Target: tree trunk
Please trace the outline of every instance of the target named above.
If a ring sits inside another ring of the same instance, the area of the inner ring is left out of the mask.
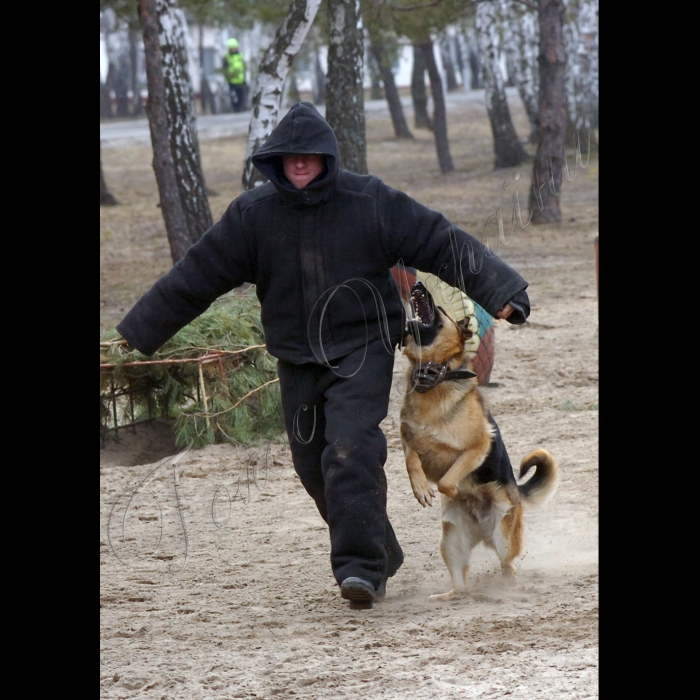
[[[439,166],[443,174],[454,171],[454,167],[450,152],[447,131],[447,121],[443,87],[434,54],[432,41],[428,40],[419,44],[422,51],[430,81],[434,107],[433,124],[433,129]]]
[[[564,36],[565,50],[568,57],[565,84],[567,103],[567,117],[565,131],[565,147],[574,147],[576,143],[577,121],[576,88],[576,73],[578,68],[576,60],[571,54],[576,51],[579,37],[575,18],[571,18],[564,24]]]
[[[582,148],[586,149],[589,143],[593,146],[597,146],[594,129],[597,125],[598,97],[597,92],[597,44],[598,4],[597,0],[582,1],[564,24],[564,40],[567,59],[566,82],[568,117],[566,131],[566,146],[576,147],[580,143]]]
[[[459,87],[456,78],[451,46],[452,40],[445,31],[442,34],[439,39],[439,47],[446,76],[446,88],[448,92],[456,91]]]
[[[400,138],[412,139],[413,136],[407,124],[404,114],[402,105],[391,68],[385,58],[385,54],[384,45],[378,41],[373,41],[370,47],[370,51],[375,61],[381,76],[396,138]]]
[[[470,85],[471,89],[480,89],[483,87],[482,80],[482,69],[479,49],[478,46],[478,38],[475,29],[470,29],[466,35],[467,43],[467,55],[471,76],[471,80]]]
[[[289,8],[286,18],[279,27],[272,42],[263,56],[252,91],[251,117],[242,180],[243,189],[248,190],[266,182],[267,178],[253,166],[252,158],[255,153],[265,142],[277,123],[282,95],[284,81],[292,61],[298,52],[317,13],[321,0],[293,0]]]
[[[340,166],[355,173],[367,174],[363,76],[364,42],[359,0],[328,0],[329,34],[328,65],[328,79],[326,101],[326,119],[335,132],[340,148]]]
[[[297,80],[297,72],[296,67],[292,64],[289,69],[283,85],[283,97],[280,105],[285,109],[289,109],[294,104],[300,101],[301,97],[299,92]]]
[[[464,39],[461,31],[457,30],[454,35],[452,42],[454,50],[454,57],[455,67],[459,74],[462,83],[462,87],[465,92],[469,89],[469,83],[465,80],[466,64],[464,53],[463,54]]]
[[[198,41],[199,68],[200,74],[200,98],[202,114],[210,113],[211,114],[217,114],[218,111],[210,85],[205,73],[204,66],[203,25],[199,24]]]
[[[138,68],[139,62],[139,47],[142,41],[138,33],[130,29],[128,34],[129,42],[130,72],[130,76],[131,88],[133,96],[132,105],[132,116],[137,117],[143,116],[144,113],[143,102],[140,89]]]
[[[458,30],[456,37],[458,53],[458,57],[464,90],[468,91],[472,89],[473,78],[469,60],[469,46],[463,32]]]
[[[143,30],[149,95],[146,110],[148,116],[154,155],[153,165],[161,199],[160,204],[165,222],[173,263],[179,261],[191,245],[197,241],[213,224],[211,213],[206,196],[204,179],[200,165],[193,94],[188,68],[184,34],[186,27],[184,15],[174,0],[140,0],[138,7],[139,17]]]
[[[103,170],[101,155],[101,140],[100,143],[100,206],[112,206],[120,204],[113,195],[109,191],[105,181]]]
[[[314,83],[314,104],[321,105],[325,104],[326,95],[327,79],[322,67],[318,46],[314,50],[314,74],[315,78]]]
[[[565,81],[566,77],[566,58],[563,33],[565,8],[564,0],[539,0],[539,67],[540,79],[539,102],[539,136],[532,176],[532,187],[529,199],[529,207],[533,224],[561,221],[560,195],[563,172],[564,143],[567,114]]]
[[[425,79],[426,65],[422,50],[419,45],[413,43],[413,62],[411,88],[412,99],[414,108],[414,128],[434,129],[427,108],[428,98],[425,83]]]
[[[117,63],[110,64],[110,71],[112,75],[111,81],[112,87],[115,93],[116,107],[116,114],[117,118],[126,118],[130,116],[128,95],[129,83],[129,67],[126,53],[121,53],[118,58]]]
[[[529,119],[530,125],[529,143],[537,144],[538,98],[539,80],[537,63],[538,47],[538,35],[537,14],[513,0],[501,0],[501,11],[503,19],[504,38],[503,43],[508,58],[509,72],[518,91]]]
[[[379,67],[377,64],[376,58],[370,48],[369,60],[364,62],[368,69],[370,77],[370,100],[379,100],[384,98],[384,93],[382,89],[382,82]]]
[[[105,83],[104,84],[100,78],[100,119],[113,119],[113,113],[111,103],[111,98],[109,89]]]
[[[586,65],[587,69],[582,70],[582,92],[586,98],[585,104],[591,128],[597,130],[599,126],[599,35],[598,31],[599,17],[599,5],[598,0],[588,0],[582,4],[580,15],[581,27],[587,59]]]
[[[498,59],[498,45],[496,3],[491,1],[484,1],[477,4],[476,23],[482,67],[482,74],[487,110],[492,129],[495,155],[494,169],[516,166],[525,161],[527,156],[514,128],[507,101],[503,76]]]

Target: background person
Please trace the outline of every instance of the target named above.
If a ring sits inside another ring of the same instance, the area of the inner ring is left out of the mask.
[[[239,43],[237,39],[232,38],[227,41],[228,51],[222,62],[222,71],[228,83],[233,111],[237,113],[244,111],[247,85],[246,82],[246,68],[244,59],[239,50]]]

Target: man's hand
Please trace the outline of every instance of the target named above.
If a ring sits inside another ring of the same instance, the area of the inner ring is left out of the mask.
[[[512,304],[507,304],[496,312],[499,319],[507,319],[515,309],[510,305]]]

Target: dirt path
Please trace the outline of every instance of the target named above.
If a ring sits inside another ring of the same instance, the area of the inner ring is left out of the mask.
[[[474,551],[470,596],[442,604],[428,601],[428,595],[449,589],[449,577],[439,553],[439,508],[424,509],[413,499],[397,433],[404,359],[398,355],[391,411],[384,424],[389,442],[389,512],[407,560],[389,583],[386,601],[369,611],[351,611],[340,598],[329,568],[327,529],[295,476],[283,446],[245,450],[217,444],[162,464],[158,458],[175,453],[172,438],[162,425],[125,435],[122,444],[109,446],[100,453],[101,697],[182,700],[248,698],[387,700],[535,698],[561,700],[598,698],[598,345],[594,236],[597,229],[597,173],[565,184],[567,220],[559,227],[519,230],[500,254],[529,280],[532,313],[525,327],[496,324],[496,360],[487,394],[514,465],[537,445],[548,448],[559,461],[564,476],[557,497],[543,510],[525,512],[525,551],[519,562],[519,591],[502,587],[495,555],[481,546]],[[481,176],[491,190],[506,178],[502,172]],[[443,206],[437,193],[432,199],[436,208]]]

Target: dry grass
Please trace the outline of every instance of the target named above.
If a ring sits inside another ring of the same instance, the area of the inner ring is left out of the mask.
[[[405,113],[415,140],[396,140],[389,118],[367,112],[368,169],[389,184],[404,191],[430,207],[442,211],[452,222],[481,238],[488,223],[489,244],[495,248],[497,228],[494,217],[500,207],[507,240],[510,236],[513,193],[518,191],[525,222],[531,163],[520,165],[518,181],[513,179],[514,169],[495,170],[491,131],[485,107],[480,100],[448,102],[448,130],[455,171],[447,175],[440,174],[432,132],[414,129],[411,110]],[[151,161],[151,147],[134,146],[102,151],[105,181],[122,206],[100,208],[100,331],[113,328],[131,306],[172,264]],[[507,246],[499,246],[499,252],[506,260],[537,269],[524,275],[531,279],[545,268],[530,257],[545,261],[548,254],[566,252],[566,248],[592,239],[598,230],[598,154],[592,153],[586,169],[578,168],[572,180],[563,182],[561,203],[563,219],[559,225],[518,228]],[[245,136],[201,141],[201,157],[207,185],[215,194],[209,199],[214,221],[220,217],[228,205],[241,191],[240,180],[245,151]],[[527,120],[519,98],[509,94],[511,111],[517,132],[522,135],[528,133]],[[574,167],[574,151],[568,153],[569,166]],[[535,147],[527,145],[526,150],[533,156]]]

